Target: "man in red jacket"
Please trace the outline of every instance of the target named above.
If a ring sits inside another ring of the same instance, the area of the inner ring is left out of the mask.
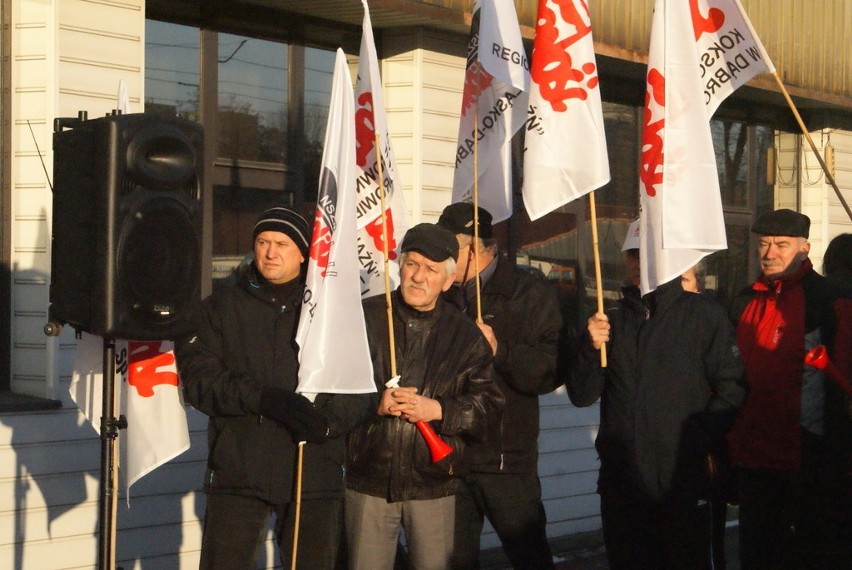
[[[732,461],[739,468],[740,528],[740,557],[743,568],[823,568],[819,561],[826,555],[825,541],[827,530],[822,521],[828,499],[826,491],[824,438],[826,421],[825,377],[822,372],[804,365],[804,356],[808,350],[819,344],[832,345],[835,323],[832,305],[834,297],[826,280],[814,271],[808,253],[809,217],[788,209],[783,209],[760,216],[751,229],[759,235],[760,278],[735,298],[732,309],[737,328],[737,341],[745,367],[749,391],[748,399],[728,437]]]

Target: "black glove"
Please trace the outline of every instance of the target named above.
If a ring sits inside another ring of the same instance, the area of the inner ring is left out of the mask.
[[[323,413],[316,409],[310,401],[300,394],[277,388],[265,388],[261,394],[260,409],[261,414],[278,422],[289,430],[296,441],[304,441],[312,443],[319,443],[324,441],[329,437],[330,428],[328,420]]]

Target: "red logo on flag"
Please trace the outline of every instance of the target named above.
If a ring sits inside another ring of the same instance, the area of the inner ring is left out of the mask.
[[[358,165],[363,168],[367,163],[368,157],[375,147],[375,130],[372,92],[364,92],[357,99],[358,108],[355,113],[356,143],[356,161]]]
[[[470,108],[476,103],[481,93],[490,87],[493,81],[493,77],[485,70],[479,61],[475,61],[467,70],[465,77],[465,84],[463,90],[462,115],[465,115]]]
[[[382,217],[378,216],[377,218],[364,227],[368,235],[372,238],[375,248],[379,251],[383,251],[384,244],[382,226]],[[397,256],[395,251],[397,246],[394,237],[394,228],[392,211],[389,207],[385,212],[389,242],[388,245],[388,260],[395,260]]]
[[[174,353],[170,351],[164,353],[160,351],[161,342],[143,342],[129,341],[128,348],[130,353],[129,360],[128,383],[136,388],[138,395],[145,398],[154,396],[154,387],[158,385],[169,385],[178,386],[180,380],[173,368],[175,361]],[[169,370],[162,370],[169,367]]]
[[[644,114],[644,124],[642,134],[642,155],[639,176],[647,195],[651,197],[656,196],[657,191],[655,186],[663,182],[663,139],[661,134],[665,121],[664,117],[654,121],[654,109],[663,109],[665,105],[665,77],[656,69],[652,68],[648,72],[648,89],[646,96]]]
[[[710,9],[706,18],[701,15],[698,4],[698,0],[690,0],[689,3],[695,38],[697,41],[704,32],[714,34],[720,30],[724,24],[725,19],[725,15],[722,10],[715,8]]]
[[[329,255],[332,242],[332,234],[331,230],[324,222],[322,213],[318,208],[315,218],[313,233],[313,240],[310,251],[310,257],[316,261],[318,267],[325,269],[327,268]]]
[[[584,0],[580,1],[586,16],[579,11],[574,0],[553,0],[559,7],[561,20],[575,28],[574,34],[560,40],[556,13],[544,2],[540,2],[538,15],[531,71],[531,77],[539,87],[542,98],[550,103],[554,111],[563,113],[567,108],[565,101],[572,98],[584,100],[588,97],[587,89],[594,89],[598,84],[595,64],[591,62],[582,63],[576,68],[568,49],[593,31],[590,24],[588,4]],[[584,81],[587,87],[582,86]]]

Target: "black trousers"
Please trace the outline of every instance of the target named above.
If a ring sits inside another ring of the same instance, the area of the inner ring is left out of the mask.
[[[552,553],[546,537],[546,514],[542,503],[540,482],[536,474],[494,473],[474,473],[469,476],[465,490],[457,495],[456,512],[456,544],[453,568],[479,568],[480,536],[486,516],[492,525],[501,541],[503,549],[515,569],[553,569]]]
[[[261,546],[266,536],[270,515],[275,514],[274,536],[279,547],[281,564],[290,569],[294,536],[295,504],[271,505],[258,499],[236,495],[208,494],[204,524],[200,570],[226,570],[255,569]],[[342,499],[303,499],[301,503],[297,559],[297,568],[307,570],[335,570],[343,567],[343,504]]]
[[[713,508],[709,499],[702,499],[686,495],[677,498],[656,501],[642,498],[637,493],[621,488],[614,487],[609,489],[601,489],[601,511],[605,544],[610,570],[710,569],[714,567],[713,544]]]

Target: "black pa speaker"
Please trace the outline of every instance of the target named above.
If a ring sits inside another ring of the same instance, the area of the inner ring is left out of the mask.
[[[189,309],[200,296],[201,193],[202,185],[203,128],[196,123],[172,116],[140,114],[112,115],[87,121],[83,112],[78,119],[56,119],[54,126],[54,174],[50,300],[49,319],[89,333],[113,339],[158,340],[175,338],[189,331]]]

